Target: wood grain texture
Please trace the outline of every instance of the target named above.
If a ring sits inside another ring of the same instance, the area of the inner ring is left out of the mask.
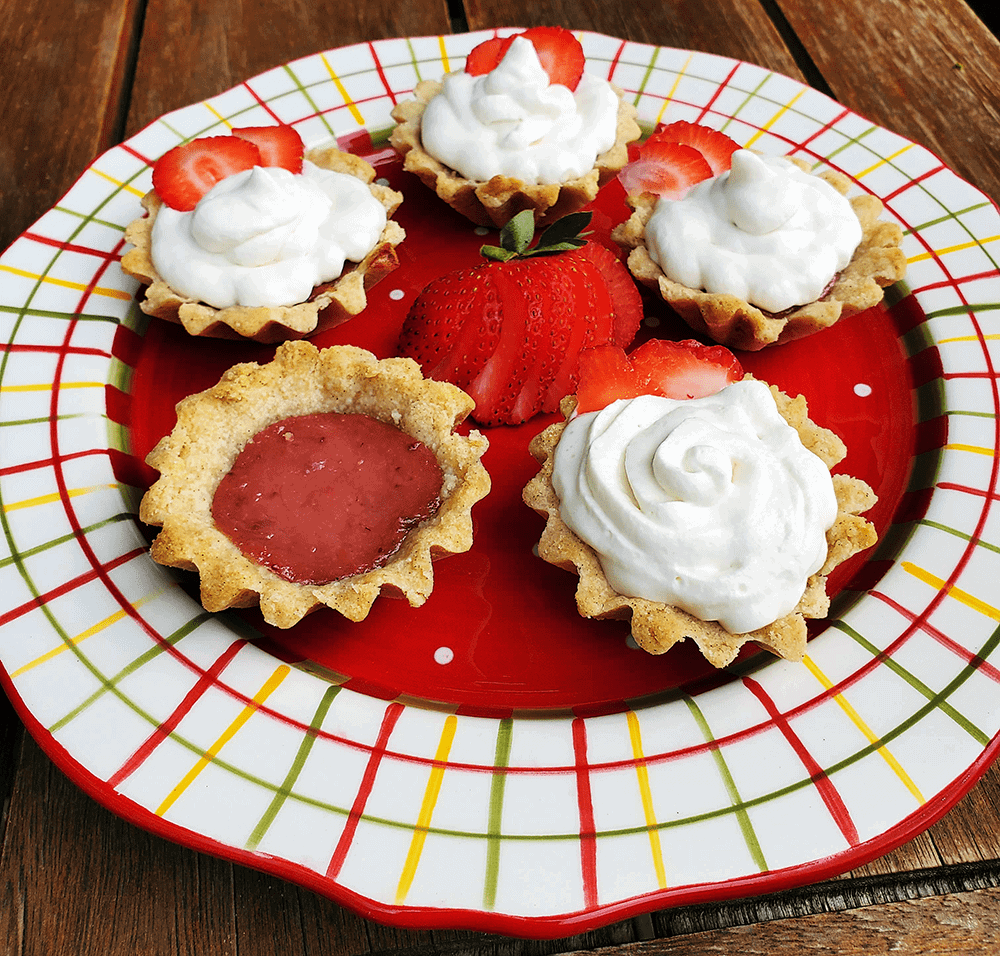
[[[125,90],[124,80],[138,14],[138,0],[79,0],[68,5],[58,0],[1,0],[0,5],[0,116],[4,117],[0,143],[0,250],[5,249],[17,236],[57,201],[95,156],[116,143]]]
[[[803,80],[802,74],[794,58],[758,0],[720,0],[710,3],[699,0],[672,0],[651,4],[608,3],[604,0],[503,0],[497,3],[486,0],[466,0],[466,16],[470,29],[558,24],[575,29],[587,29],[643,43],[706,51],[749,61]]]
[[[812,0],[775,0],[835,96],[841,102],[875,122],[925,146],[942,158],[952,169],[993,197],[1000,195],[1000,43],[962,0],[912,0],[905,5],[905,17],[900,17],[900,5],[890,0],[825,0],[820,16]]]
[[[128,136],[165,113],[215,95],[255,75],[299,57],[326,49],[379,38],[425,35],[451,32],[446,0],[373,0],[363,3],[339,3],[332,0],[251,0],[238,4],[216,3],[211,0],[151,0],[147,8],[126,130]]]
[[[639,943],[613,949],[616,956],[810,956],[874,956],[891,953],[895,956],[980,956],[997,952],[1000,945],[1000,922],[997,918],[1000,890],[989,889],[889,904],[883,906],[780,920]]]

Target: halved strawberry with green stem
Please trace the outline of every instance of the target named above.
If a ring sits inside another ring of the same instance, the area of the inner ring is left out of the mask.
[[[714,394],[730,384],[742,379],[745,371],[732,352],[720,345],[707,346],[695,340],[671,341],[651,339],[628,355],[622,350],[610,344],[582,351],[579,362],[580,373],[577,391],[577,413],[597,411],[620,399],[634,398],[643,395],[658,395],[679,400],[699,398]]]
[[[561,398],[575,390],[578,359],[582,347],[610,342],[631,343],[643,316],[641,297],[622,263],[611,252],[583,238],[579,231],[589,223],[591,213],[574,213],[547,228],[536,246],[531,246],[535,224],[530,210],[517,215],[501,232],[501,245],[482,247],[490,261],[476,267],[449,273],[431,282],[415,299],[403,324],[397,353],[417,360],[426,376],[452,382],[467,391],[477,403],[472,415],[481,425],[516,424],[542,411],[555,411]]]
[[[471,51],[466,60],[465,72],[474,75],[480,75],[490,72],[498,66],[516,36],[521,36],[530,41],[534,47],[543,68],[548,75],[551,83],[561,84],[575,91],[584,72],[585,58],[581,44],[570,31],[558,26],[530,28],[522,33],[503,38],[492,38],[480,44]]]

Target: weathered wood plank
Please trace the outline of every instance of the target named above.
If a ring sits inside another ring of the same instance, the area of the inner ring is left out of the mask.
[[[272,0],[252,0],[236,5],[213,3],[208,0],[153,0],[148,4],[127,123],[129,135],[167,112],[212,96],[268,69],[322,50],[375,39],[399,36],[415,36],[451,32],[446,0],[423,0],[401,3],[391,0],[344,4],[331,0],[279,2]]]
[[[0,251],[4,248],[58,200],[93,158],[115,142],[127,91],[125,80],[134,31],[138,22],[138,0],[80,0],[69,5],[55,0],[25,0],[20,4],[6,0],[0,16],[0,113],[3,117],[3,133],[0,137],[0,197],[4,210],[0,222]]]
[[[596,2],[578,3],[573,0],[503,0],[499,2],[468,0],[465,5],[469,29],[558,24],[574,29],[587,29],[643,43],[706,51],[752,62],[797,78],[804,78],[794,58],[761,4],[757,1],[725,0],[709,3],[698,0],[673,0],[652,4],[621,4]]]

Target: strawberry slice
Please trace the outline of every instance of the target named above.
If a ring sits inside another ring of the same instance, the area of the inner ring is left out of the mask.
[[[164,203],[172,208],[182,211],[191,211],[203,195],[218,182],[232,174],[251,168],[260,163],[260,152],[252,142],[234,136],[200,138],[173,148],[166,153],[154,164],[152,178],[154,189]]]
[[[647,142],[642,148],[638,159],[624,167],[619,174],[619,178],[628,195],[637,195],[648,192],[664,198],[681,199],[693,185],[712,176],[712,168],[699,151],[691,146],[675,142]]]
[[[400,355],[415,359],[421,366],[425,376],[452,383],[463,389],[482,371],[499,341],[502,318],[500,298],[490,270],[476,267],[446,274],[431,282],[415,299],[404,322],[398,349]]]
[[[466,390],[476,403],[473,415],[479,423],[487,426],[512,423],[511,413],[522,386],[533,368],[539,338],[529,335],[529,297],[524,294],[527,283],[526,271],[529,263],[517,261],[491,266],[492,277],[503,305],[500,337],[495,349],[482,370],[469,384]]]
[[[579,358],[580,377],[577,392],[577,413],[597,411],[616,400],[650,394],[681,400],[708,396],[741,379],[744,373],[741,364],[729,350],[720,345],[708,346],[694,340],[675,342],[653,339],[638,348],[628,356],[614,345],[607,345],[582,351]]]
[[[545,395],[542,408],[548,413],[557,409],[562,398],[574,392],[578,379],[578,361],[583,349],[607,343],[610,339],[612,324],[610,312],[611,298],[595,267],[577,252],[562,257],[563,266],[572,280],[573,297],[570,304],[572,313],[575,317],[570,337],[557,373]]]
[[[471,75],[482,75],[490,72],[498,66],[513,40],[513,35],[505,38],[495,37],[485,41],[476,46],[467,56],[464,69]]]
[[[578,320],[575,310],[574,275],[566,271],[558,259],[542,259],[533,264],[532,283],[524,291],[529,297],[529,335],[534,339],[535,361],[515,401],[511,414],[512,422],[525,421],[541,411],[546,395],[562,364],[571,335]]]
[[[740,146],[726,134],[709,127],[685,121],[677,121],[656,130],[647,140],[647,144],[656,142],[677,143],[690,146],[698,150],[711,168],[713,176],[719,175],[731,168],[731,156]]]
[[[550,82],[564,85],[575,92],[584,71],[585,58],[581,44],[570,31],[560,27],[533,27],[521,33],[504,38],[492,38],[481,43],[470,52],[465,62],[465,71],[472,75],[481,75],[489,72],[497,67],[516,36],[522,36],[532,42],[542,66],[548,75]]]
[[[583,74],[585,63],[585,58],[581,44],[570,30],[556,26],[531,28],[525,31],[523,36],[531,41],[535,48],[542,66],[548,75],[551,83],[561,84],[575,91]]]
[[[611,342],[622,348],[628,347],[635,337],[643,318],[643,306],[641,296],[627,269],[614,253],[601,244],[590,241],[575,254],[587,259],[598,269],[611,298],[613,316]]]
[[[261,157],[259,165],[267,167],[282,167],[294,173],[301,173],[303,164],[304,144],[299,134],[293,127],[285,125],[256,127],[234,128],[231,133],[237,137],[248,141],[257,146]]]

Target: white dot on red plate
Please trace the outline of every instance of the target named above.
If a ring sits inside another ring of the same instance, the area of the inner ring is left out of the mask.
[[[626,643],[627,647],[634,650],[638,650],[640,649],[631,632],[626,639]]]
[[[483,226],[477,226],[474,230],[474,234],[481,236],[487,235],[490,231],[487,227]]]
[[[435,650],[434,655],[434,660],[439,664],[445,665],[450,663],[454,657],[454,653],[452,649],[448,647],[442,646]]]
[[[872,394],[872,388],[869,384],[859,383],[854,386],[854,390],[855,394],[861,397],[866,397]]]
[[[660,326],[660,321],[659,317],[653,315],[645,316],[644,322],[647,327],[654,328]]]
[[[403,290],[399,289],[393,289],[389,294],[390,299],[397,300],[401,300],[405,294]]]
[[[376,184],[384,186],[389,186],[389,180],[384,177],[380,177],[375,180]]]

